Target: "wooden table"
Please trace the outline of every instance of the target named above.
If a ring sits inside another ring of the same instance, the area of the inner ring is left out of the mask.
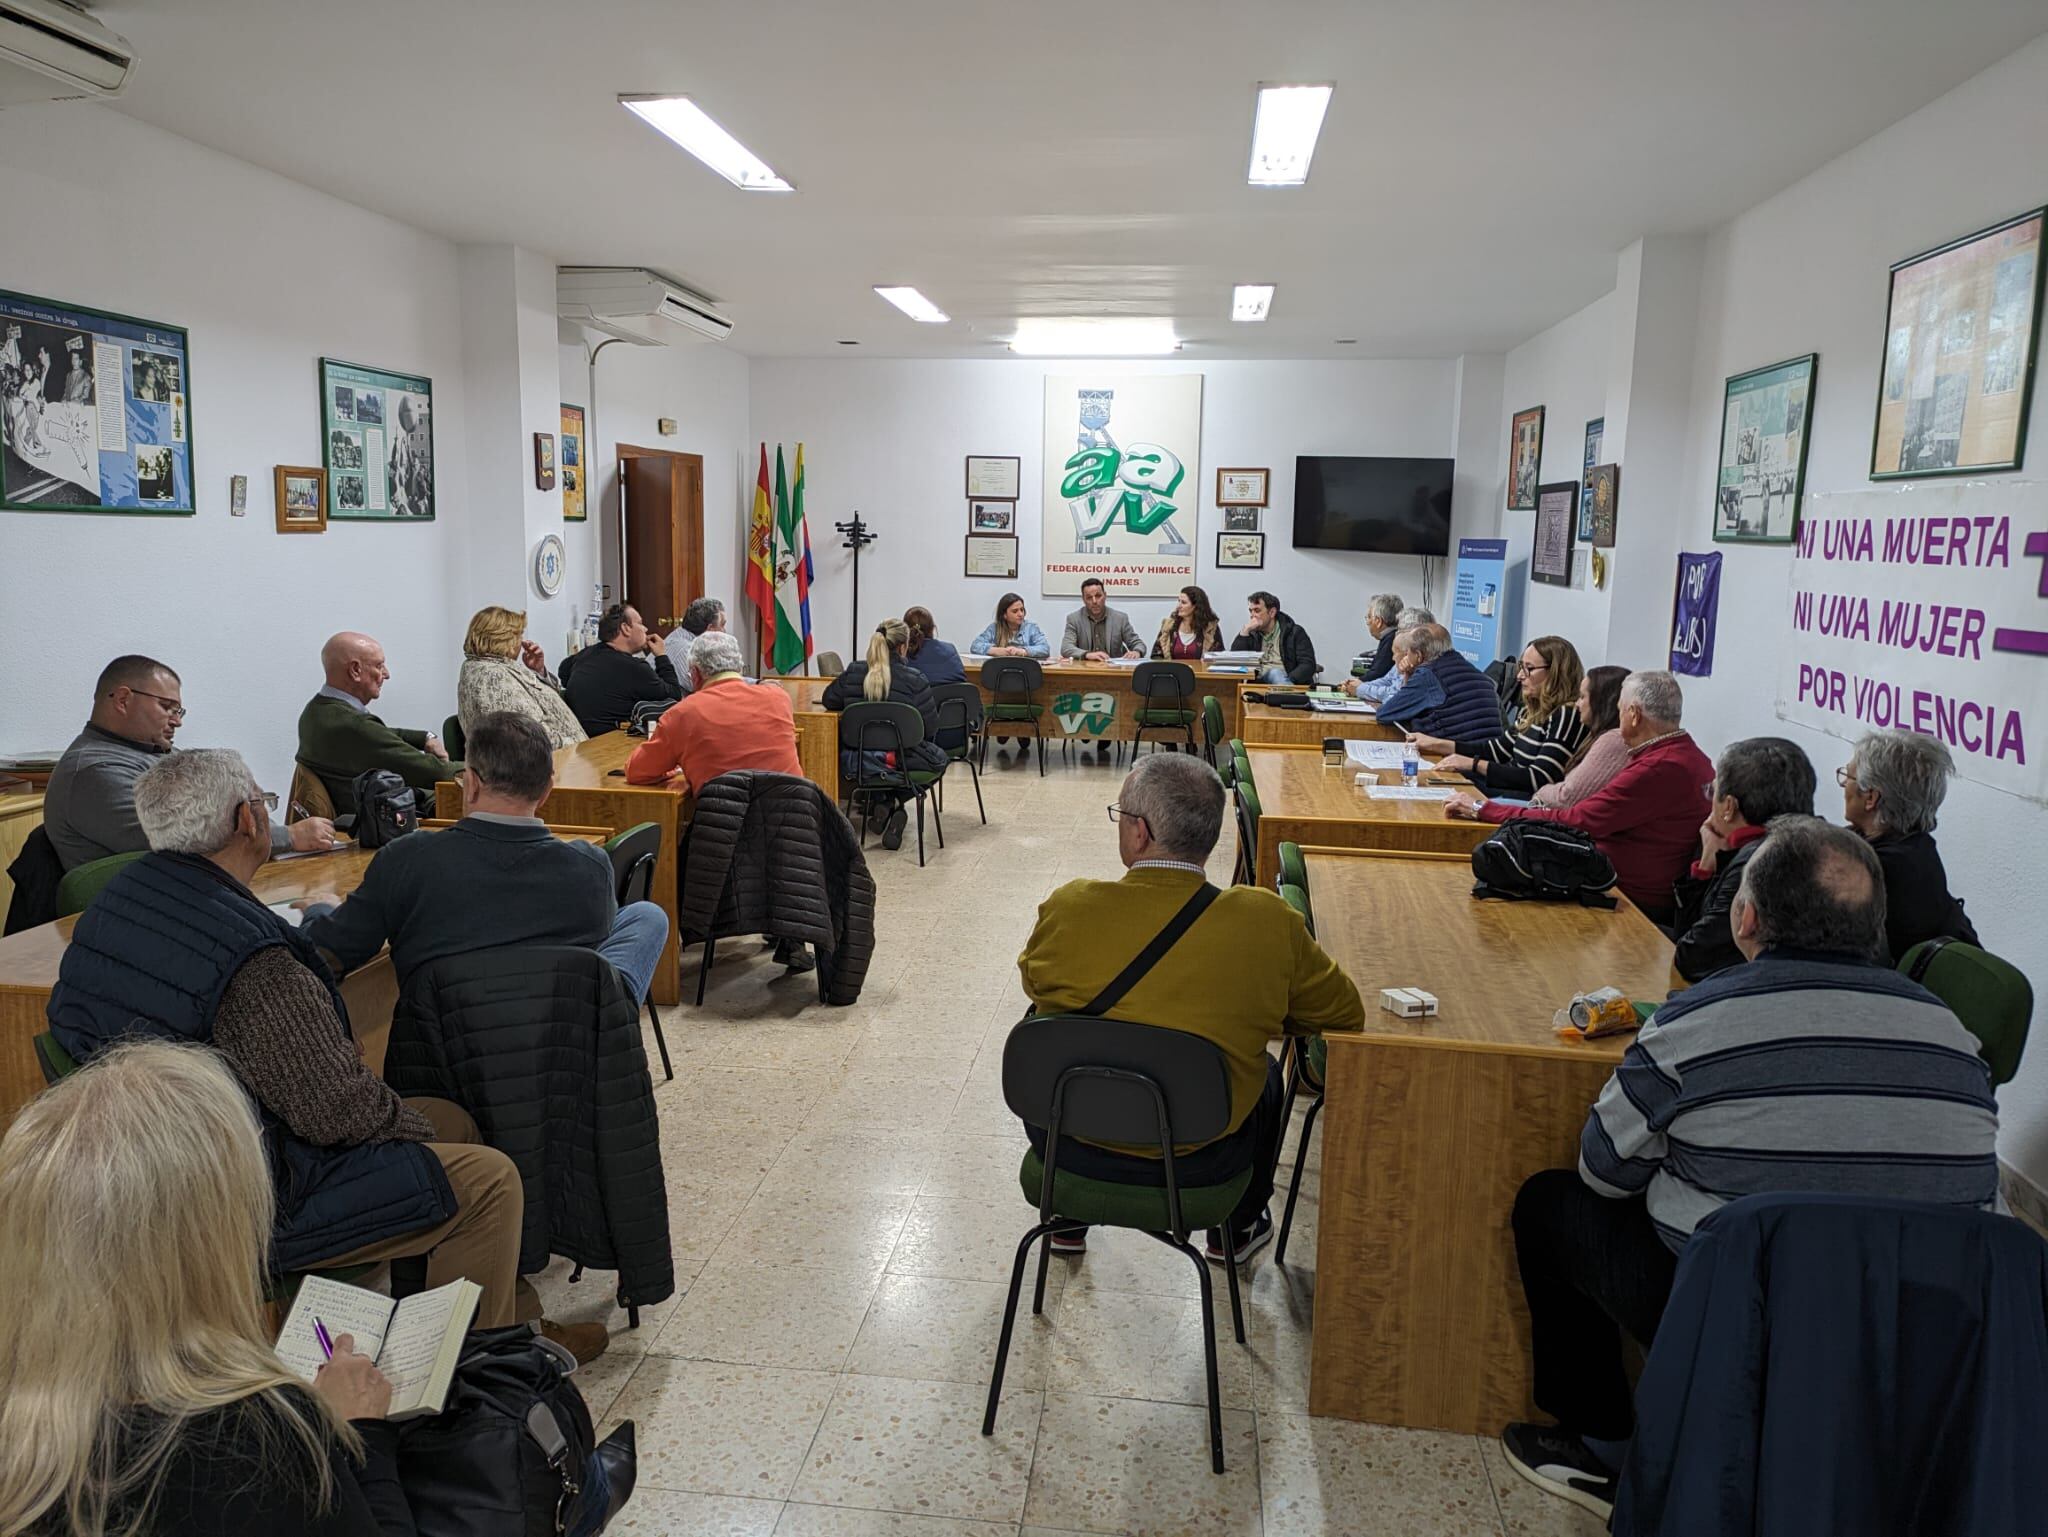
[[[1131,740],[1135,732],[1135,713],[1140,703],[1132,688],[1133,667],[1061,660],[1041,662],[1045,684],[1035,697],[1046,708],[1039,720],[1046,740]],[[1241,673],[1218,673],[1204,663],[1191,663],[1195,676],[1195,694],[1183,703],[1197,714],[1193,726],[1196,744],[1203,742],[1203,699],[1217,697],[1224,715],[1224,741],[1239,735],[1241,686],[1257,681]],[[992,737],[1031,737],[1029,726],[1014,722],[990,722]],[[969,680],[979,682],[979,666],[995,658],[963,656]],[[982,691],[985,706],[993,702],[993,696],[985,687]],[[1164,734],[1154,734],[1146,740],[1171,740]]]
[[[1270,890],[1278,874],[1278,845],[1284,841],[1320,846],[1469,855],[1470,850],[1497,830],[1492,825],[1447,817],[1441,801],[1375,800],[1354,782],[1361,768],[1349,761],[1338,767],[1325,766],[1320,748],[1249,748],[1253,780],[1261,804],[1256,867],[1256,883]],[[1470,786],[1461,775],[1424,775],[1424,781]],[[1378,775],[1383,782],[1398,783],[1398,773]]]
[[[1551,1017],[1576,992],[1612,984],[1636,999],[1662,999],[1669,987],[1673,945],[1626,900],[1613,912],[1557,903],[1474,901],[1470,868],[1461,856],[1310,849],[1306,861],[1318,940],[1356,982],[1367,1003],[1364,1036],[1329,1035],[1309,1409],[1314,1414],[1491,1436],[1509,1421],[1538,1419],[1531,1397],[1529,1332],[1509,1223],[1514,1196],[1526,1177],[1545,1168],[1573,1167],[1588,1109],[1632,1036],[1572,1045],[1556,1038]],[[1403,1021],[1376,1008],[1381,988],[1416,985],[1439,996],[1438,1016]]]
[[[1352,740],[1402,740],[1405,736],[1404,728],[1380,725],[1372,715],[1341,712],[1328,713],[1280,708],[1264,703],[1243,703],[1241,710],[1241,723],[1237,735],[1249,746],[1298,746],[1319,747],[1325,738]]]

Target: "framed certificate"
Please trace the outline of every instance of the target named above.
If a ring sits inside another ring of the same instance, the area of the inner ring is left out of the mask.
[[[1018,576],[1018,538],[1014,535],[970,534],[965,537],[965,575],[969,577],[984,577],[1014,579]]]
[[[968,455],[966,459],[966,497],[971,501],[1017,501],[1020,496],[1020,458],[1016,456],[988,456]]]
[[[1222,468],[1217,471],[1217,487],[1216,500],[1219,507],[1242,506],[1265,507],[1268,502],[1268,488],[1269,470],[1264,468]]]

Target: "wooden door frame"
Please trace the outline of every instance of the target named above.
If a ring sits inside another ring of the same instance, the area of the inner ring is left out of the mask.
[[[698,499],[698,562],[701,579],[708,579],[708,573],[703,572],[702,527],[703,514],[704,456],[700,453],[617,442],[614,446],[614,472],[619,495],[616,534],[618,545],[620,584],[618,601],[626,602],[630,573],[628,558],[630,539],[627,525],[626,476],[626,460],[638,458],[657,458],[693,464],[697,475]],[[676,593],[678,614],[688,599],[688,594]]]

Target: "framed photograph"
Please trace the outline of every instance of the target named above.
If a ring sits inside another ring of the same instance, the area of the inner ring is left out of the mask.
[[[1803,493],[1817,354],[1808,355],[1737,375],[1726,380],[1715,496],[1713,539],[1725,542],[1789,543],[1794,540]]]
[[[553,434],[537,431],[533,437],[535,486],[542,491],[553,490],[556,484],[555,448],[555,438]]]
[[[1256,505],[1248,506],[1226,506],[1222,508],[1223,528],[1226,533],[1259,533],[1260,508]]]
[[[583,521],[587,519],[584,454],[585,413],[582,407],[563,403],[560,408],[559,460],[564,521]]]
[[[1262,569],[1264,564],[1265,536],[1261,533],[1236,533],[1224,532],[1217,535],[1215,566],[1219,569]]]
[[[1580,481],[1544,484],[1538,488],[1531,554],[1531,575],[1533,580],[1555,586],[1569,586],[1571,582],[1574,545],[1580,505]]]
[[[328,508],[331,517],[388,520],[426,520],[435,517],[432,385],[430,379],[324,358],[319,360],[322,413],[322,441],[326,455]]]
[[[965,540],[964,574],[969,577],[985,577],[1015,579],[1018,574],[1018,540],[1015,535],[981,534],[970,533]]]
[[[189,334],[180,327],[0,290],[0,509],[30,511],[96,511],[189,515],[195,511],[189,397]]]
[[[1615,544],[1618,504],[1619,465],[1608,464],[1595,467],[1588,472],[1587,478],[1592,506],[1592,545],[1597,550],[1611,549]]]
[[[1577,537],[1579,543],[1590,545],[1593,533],[1591,484],[1589,472],[1601,462],[1604,446],[1604,417],[1588,421],[1585,430],[1584,449]]]
[[[276,466],[275,471],[275,508],[276,530],[280,533],[317,533],[325,531],[328,523],[327,471],[320,467]]]
[[[1014,502],[1020,498],[1021,459],[1016,456],[989,456],[967,455],[966,460],[966,497],[970,500],[997,500]]]
[[[978,534],[1014,534],[1015,503],[1007,501],[970,501],[970,532]]]
[[[1265,468],[1222,468],[1217,471],[1217,485],[1216,500],[1219,507],[1265,507],[1268,503],[1268,486],[1270,471]]]
[[[237,474],[230,477],[230,514],[234,517],[242,517],[246,515],[247,505],[247,475]]]
[[[1546,407],[1540,406],[1517,412],[1512,416],[1510,441],[1507,510],[1535,510]]]
[[[2038,209],[1892,266],[1884,354],[1873,437],[1872,480],[2017,469],[2022,467],[2042,290],[2042,243],[2048,209]]]

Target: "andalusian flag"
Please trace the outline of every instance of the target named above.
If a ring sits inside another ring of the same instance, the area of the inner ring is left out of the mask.
[[[804,486],[803,446],[800,442],[796,451],[793,492],[787,501],[784,497],[782,452],[778,444],[776,475],[777,545],[776,578],[776,622],[772,664],[779,674],[806,671],[814,650],[809,604],[809,591],[814,571],[803,504]]]
[[[761,614],[762,656],[764,664],[773,653],[776,637],[774,561],[774,519],[771,505],[765,441],[761,450],[760,465],[750,521],[747,548],[748,566],[745,582],[745,594]]]

